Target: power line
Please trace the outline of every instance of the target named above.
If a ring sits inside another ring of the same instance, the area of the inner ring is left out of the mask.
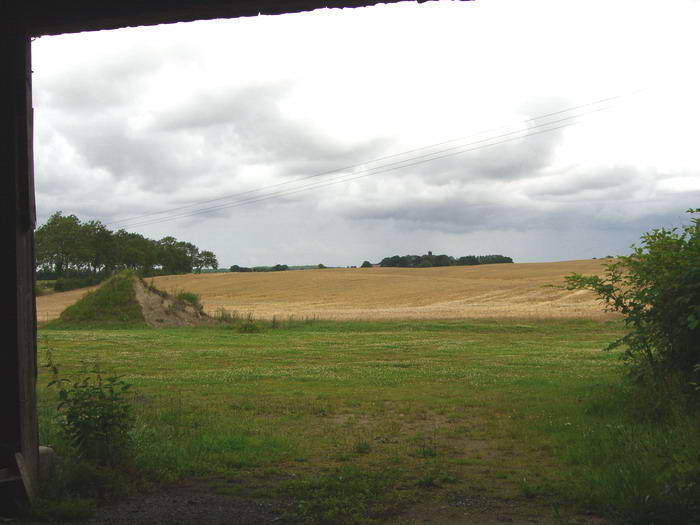
[[[346,174],[337,176],[330,180],[314,182],[294,188],[280,191],[196,210],[129,224],[130,227],[151,225],[226,209],[290,195],[313,189],[347,182],[386,172],[413,166],[494,146],[520,139],[569,127],[577,123],[574,119],[594,112],[601,111],[606,108],[600,108],[595,110],[545,123],[527,129],[510,132],[464,145],[447,148],[443,150],[365,170],[359,174]],[[558,123],[561,125],[524,133],[528,131]],[[485,144],[479,144],[487,141],[492,141]],[[468,146],[473,146],[466,149],[460,149]]]
[[[105,224],[111,226],[118,224],[128,227],[149,224],[149,219],[142,222],[138,220],[153,217],[156,222],[156,216],[181,211],[211,203],[228,200],[280,187],[286,186],[336,173],[342,173],[364,166],[422,151],[432,149],[457,142],[463,141],[469,138],[502,129],[507,126],[500,126],[459,138],[449,140],[426,146],[378,158],[365,162],[306,176],[290,181],[286,181],[250,190],[235,193],[212,199],[197,201],[193,203],[155,212],[150,212]],[[597,106],[620,99],[627,95],[616,95],[530,118],[524,122],[535,122],[558,115],[589,107]],[[425,154],[415,158],[421,158],[432,155],[436,155],[447,151],[471,145],[522,132],[524,130],[519,130],[494,137],[490,137],[474,142],[459,145],[436,152]],[[525,129],[533,129],[571,119],[600,110],[600,109],[577,115],[572,115],[563,119],[541,123]],[[386,167],[415,159],[394,162],[388,165],[367,169],[382,169]],[[210,208],[205,208],[201,211],[219,208],[217,206]],[[180,218],[177,214],[174,218]],[[164,219],[169,217],[160,217]]]

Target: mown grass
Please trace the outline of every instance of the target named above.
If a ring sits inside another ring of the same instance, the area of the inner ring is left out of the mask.
[[[405,512],[418,502],[445,509],[465,494],[476,494],[493,502],[518,501],[517,511],[533,518],[544,512],[573,513],[577,504],[625,521],[630,515],[611,492],[614,483],[596,477],[626,441],[611,439],[608,425],[636,421],[624,405],[606,398],[623,392],[618,355],[599,350],[621,334],[620,323],[558,320],[522,323],[489,321],[364,322],[320,322],[256,323],[258,330],[243,334],[236,323],[213,327],[113,330],[40,330],[40,351],[50,347],[64,374],[78,370],[85,359],[98,359],[102,365],[134,385],[136,416],[134,462],[143,484],[193,477],[214,480],[215,490],[257,497],[275,496],[290,502],[287,517],[292,522],[319,523],[406,523]],[[61,443],[54,422],[55,398],[53,392],[40,388],[42,443]],[[649,422],[639,421],[635,437],[651,429]],[[70,493],[86,508],[81,491],[71,489]],[[105,494],[89,494],[99,501],[118,489],[108,488]],[[42,370],[38,383],[45,385],[49,379]],[[602,483],[597,493],[590,486]]]

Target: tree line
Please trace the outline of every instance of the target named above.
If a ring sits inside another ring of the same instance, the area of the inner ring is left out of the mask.
[[[430,251],[426,254],[422,255],[397,255],[383,258],[380,263],[380,267],[407,267],[418,268],[431,267],[454,266],[466,266],[487,264],[508,263],[513,263],[512,258],[501,255],[469,255],[456,258],[455,257],[443,254],[435,255]],[[364,262],[362,267],[366,267]]]
[[[266,266],[244,267],[234,264],[229,268],[229,272],[266,272],[281,271],[285,271],[289,270],[289,266],[285,264],[277,264],[273,266]]]
[[[110,230],[99,221],[94,220],[83,222],[75,215],[65,215],[58,210],[35,233],[35,250],[37,278],[44,279],[103,277],[121,269],[131,269],[145,276],[199,272],[206,268],[218,269],[218,262],[214,252],[201,250],[192,243],[179,241],[171,235],[155,240],[121,229],[115,232]]]

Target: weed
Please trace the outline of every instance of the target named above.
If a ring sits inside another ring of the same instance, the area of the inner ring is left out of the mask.
[[[240,319],[240,314],[236,311],[229,311],[223,308],[224,307],[219,307],[215,313],[214,312],[213,318],[223,323],[232,325],[238,323]]]
[[[414,443],[416,443],[417,447],[416,451],[411,455],[421,458],[435,458],[438,454],[438,449],[437,438],[434,432],[433,436],[418,435],[414,440]]]
[[[118,464],[124,460],[131,447],[131,438],[129,434],[133,424],[131,405],[127,398],[127,392],[131,386],[117,376],[105,376],[98,362],[84,366],[76,377],[69,379],[60,377],[58,366],[53,360],[51,352],[47,350],[47,362],[46,367],[50,369],[53,379],[48,386],[57,388],[59,400],[58,407],[61,430],[82,457],[101,465],[111,465]]]
[[[367,454],[371,451],[371,447],[370,443],[366,440],[360,440],[355,443],[355,444],[353,448],[353,452],[357,454]]]
[[[183,301],[188,303],[198,311],[201,312],[203,311],[203,306],[201,303],[201,296],[197,294],[190,292],[182,291],[178,291],[175,296],[178,300]]]
[[[421,488],[436,488],[440,486],[438,475],[432,472],[428,472],[421,475],[417,481],[417,486]]]
[[[248,313],[248,314],[242,324],[239,326],[238,331],[241,333],[256,333],[260,332],[260,328],[258,324],[254,320],[252,313]]]

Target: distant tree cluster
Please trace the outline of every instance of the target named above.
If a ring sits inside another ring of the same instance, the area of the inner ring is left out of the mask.
[[[456,258],[448,255],[434,255],[431,251],[427,254],[421,255],[407,255],[401,256],[397,255],[384,258],[380,263],[380,267],[402,267],[417,268],[432,267],[455,266],[466,266],[487,264],[508,263],[513,263],[512,258],[501,255],[469,255]]]
[[[218,269],[218,262],[214,253],[206,250],[201,251],[191,243],[179,241],[172,236],[168,236],[156,241],[135,233],[128,232],[122,229],[115,232],[111,231],[99,221],[82,222],[74,215],[64,215],[59,211],[53,214],[44,225],[37,229],[35,236],[35,248],[37,272],[43,279],[58,279],[64,277],[75,277],[107,274],[119,269],[129,269],[137,271],[143,275],[192,273],[207,268]]]
[[[273,266],[263,266],[247,267],[243,267],[233,264],[229,269],[230,272],[261,272],[284,271],[289,270],[289,266],[285,264],[277,264]]]

